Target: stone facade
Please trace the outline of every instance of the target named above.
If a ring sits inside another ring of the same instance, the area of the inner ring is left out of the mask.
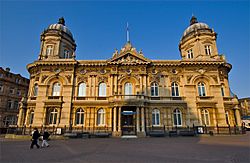
[[[250,98],[249,97],[247,98],[243,98],[239,99],[239,104],[240,108],[241,116],[250,116]]]
[[[228,74],[232,67],[226,60],[224,56],[218,54],[216,43],[217,34],[204,23],[199,23],[195,17],[191,18],[190,25],[185,31],[180,41],[179,48],[181,56],[181,60],[151,60],[145,57],[141,51],[137,52],[129,40],[120,51],[116,50],[110,59],[104,60],[75,60],[75,53],[76,45],[72,34],[66,26],[62,17],[57,24],[50,25],[41,35],[41,50],[38,59],[26,67],[30,73],[30,84],[27,105],[27,107],[20,108],[19,117],[19,125],[67,128],[68,127],[74,130],[95,131],[107,131],[117,136],[132,134],[143,136],[149,131],[155,128],[168,130],[172,128],[182,128],[199,125],[204,125],[214,128],[218,125],[241,125],[237,98],[230,96],[230,90],[228,82]]]
[[[11,72],[9,68],[4,69],[0,66],[0,128],[7,127],[10,125],[16,125],[17,123],[17,117],[18,113],[19,103],[21,101],[22,97],[26,97],[27,95],[29,84],[29,79],[23,77],[19,74],[15,74]]]

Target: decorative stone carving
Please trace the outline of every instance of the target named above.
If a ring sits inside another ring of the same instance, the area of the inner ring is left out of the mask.
[[[65,76],[67,79],[70,84],[71,82],[71,75],[65,75]]]
[[[171,83],[175,81],[181,82],[180,81],[180,77],[178,76],[171,76],[170,79]]]
[[[98,76],[98,83],[103,82],[107,83],[108,81],[108,77],[104,76],[100,76],[99,78]]]
[[[218,81],[217,75],[211,75],[211,76],[214,80],[217,85]]]
[[[187,83],[190,83],[190,81],[193,76],[194,75],[187,75]]]
[[[39,81],[39,77],[35,77],[35,81]]]
[[[43,84],[44,82],[48,76],[49,75],[43,75],[41,81]]]
[[[77,81],[78,83],[82,82],[87,83],[88,79],[88,77],[84,77],[78,76]]]

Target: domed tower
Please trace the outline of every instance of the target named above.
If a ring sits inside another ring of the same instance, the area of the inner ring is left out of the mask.
[[[190,26],[184,31],[183,35],[179,44],[179,48],[182,59],[191,60],[204,60],[218,57],[218,53],[216,43],[217,33],[214,32],[208,25],[204,23],[198,22],[196,17],[194,16],[193,15],[190,21]]]
[[[61,59],[74,59],[75,57],[76,44],[72,34],[69,29],[65,26],[65,22],[64,17],[60,18],[57,24],[53,24],[49,25],[47,29],[42,32],[41,37],[41,48],[39,58],[39,60]]]

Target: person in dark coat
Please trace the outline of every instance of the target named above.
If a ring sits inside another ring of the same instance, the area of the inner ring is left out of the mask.
[[[49,145],[47,141],[50,135],[46,129],[43,134],[43,139],[41,147],[44,147],[44,145],[47,147],[49,147]]]
[[[37,148],[41,148],[40,147],[38,144],[38,140],[40,136],[39,132],[37,128],[34,128],[34,131],[32,135],[32,142],[30,148],[31,150],[35,144],[37,147]]]

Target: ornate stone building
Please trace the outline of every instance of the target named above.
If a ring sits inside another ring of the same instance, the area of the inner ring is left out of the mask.
[[[246,97],[248,98],[243,98],[239,99],[239,104],[240,108],[241,116],[250,116],[250,97]]]
[[[19,114],[19,125],[43,127],[71,128],[73,130],[81,130],[94,132],[105,131],[112,133],[112,135],[117,136],[132,134],[143,136],[149,132],[153,128],[163,128],[167,131],[173,128],[183,128],[195,125],[205,125],[214,128],[218,125],[241,125],[237,99],[230,96],[228,80],[228,74],[232,67],[231,64],[227,63],[224,56],[218,54],[216,42],[217,35],[206,23],[199,23],[195,17],[191,17],[190,25],[184,32],[179,45],[181,60],[151,60],[145,57],[141,51],[137,52],[129,40],[120,51],[116,50],[110,59],[104,60],[75,60],[75,54],[76,44],[72,34],[66,26],[63,18],[59,19],[59,23],[50,25],[41,35],[41,49],[38,60],[26,66],[30,74],[30,85],[27,103],[27,107],[21,107]]]
[[[29,79],[23,77],[19,74],[15,74],[11,72],[10,73],[10,68],[2,69],[4,68],[0,67],[0,128],[5,128],[9,126],[10,125],[16,125],[17,123],[17,119],[19,104],[23,96],[27,96],[28,89],[29,85]],[[1,129],[0,129],[0,133],[2,132]]]

